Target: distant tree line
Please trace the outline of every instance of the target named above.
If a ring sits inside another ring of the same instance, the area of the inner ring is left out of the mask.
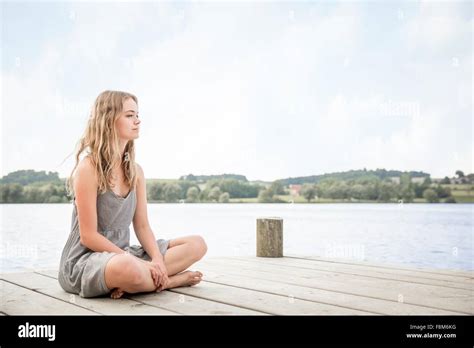
[[[212,179],[207,181],[202,189],[192,180],[180,180],[176,182],[166,183],[155,183],[147,184],[147,196],[149,200],[157,201],[172,202],[182,201],[191,203],[204,202],[229,202],[229,198],[253,198],[258,196],[258,192],[265,187],[260,185],[251,184],[245,181],[241,181],[234,179]]]
[[[285,186],[292,184],[317,183],[330,179],[341,181],[347,181],[361,179],[369,180],[372,179],[379,179],[383,180],[390,177],[400,177],[404,174],[408,175],[413,178],[420,177],[429,177],[430,175],[421,171],[415,171],[405,172],[394,170],[377,169],[375,170],[366,170],[365,168],[361,170],[351,170],[343,172],[338,172],[319,175],[300,177],[277,180]]]
[[[316,182],[307,182],[303,184],[299,193],[308,202],[318,199],[325,199],[341,201],[400,202],[409,203],[418,198],[433,203],[440,202],[452,203],[456,202],[451,192],[449,178],[445,178],[438,183],[433,183],[429,176],[424,177],[423,183],[413,183],[411,173],[415,173],[418,177],[424,173],[420,172],[405,172],[401,174],[399,184],[389,179],[396,171],[378,170],[376,171],[359,171],[358,176],[352,179],[340,179],[344,177],[354,177],[356,171],[347,172],[347,176],[337,172],[334,177],[326,176]],[[185,202],[189,203],[210,202],[218,202],[225,203],[235,198],[250,199],[263,203],[288,202],[287,198],[279,196],[289,196],[289,187],[284,184],[285,180],[277,180],[272,183],[259,184],[248,182],[245,177],[232,174],[209,176],[194,176],[190,174],[178,180],[164,182],[157,180],[147,180],[147,197],[149,201],[160,202]],[[60,179],[57,172],[47,173],[43,171],[37,172],[33,170],[21,170],[9,174],[0,179],[0,203],[68,203],[72,198],[67,196],[64,179]],[[464,175],[463,171],[456,171],[456,182],[467,183],[474,183],[474,178],[473,174]],[[200,182],[204,177],[211,178],[204,182]],[[382,178],[372,172],[377,172]],[[235,177],[245,179],[240,180]]]
[[[64,183],[61,180],[59,183],[51,182],[43,184],[37,183],[31,184],[24,186],[18,183],[0,184],[0,203],[66,203],[70,201],[70,199],[67,195]]]
[[[412,182],[408,174],[402,174],[399,184],[387,179],[382,180],[378,178],[368,179],[361,179],[345,181],[339,181],[330,179],[324,180],[317,184],[303,184],[300,193],[308,202],[316,198],[327,198],[336,200],[361,201],[394,202],[412,203],[415,198],[422,198],[431,203],[439,202],[442,200],[447,203],[454,203],[456,202],[452,195],[449,187],[444,187],[439,184],[433,184],[428,176],[421,184]]]
[[[456,174],[457,178],[450,179],[450,178],[446,176],[442,179],[440,183],[443,184],[451,184],[453,180],[454,182],[455,180],[455,183],[465,184],[469,184],[474,183],[474,173],[469,174],[465,175],[463,171],[459,170],[457,170],[455,174]]]
[[[0,179],[0,184],[17,183],[21,185],[27,185],[33,183],[49,183],[51,182],[56,183],[60,183],[61,181],[57,172],[50,172],[30,170],[19,170],[7,174]]]
[[[190,175],[182,176],[178,179],[180,180],[184,180],[202,182],[206,182],[211,180],[228,179],[235,179],[235,180],[247,182],[247,178],[243,175],[233,174],[211,175],[198,175],[196,176],[192,174],[188,174]]]

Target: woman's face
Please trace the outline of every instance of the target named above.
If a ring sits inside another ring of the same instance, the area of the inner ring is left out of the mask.
[[[133,140],[139,137],[139,125],[141,122],[138,117],[138,106],[132,98],[129,98],[123,102],[123,110],[120,114],[115,124],[117,132],[119,138],[126,140]]]

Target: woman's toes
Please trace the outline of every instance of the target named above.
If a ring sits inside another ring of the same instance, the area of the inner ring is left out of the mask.
[[[194,285],[198,284],[201,280],[202,276],[202,273],[198,271],[197,272],[193,272],[192,277],[190,281],[190,285]]]
[[[174,288],[184,286],[190,286],[198,284],[201,281],[202,273],[197,271],[190,271],[188,270],[176,275],[171,277],[168,285],[167,288]]]
[[[190,286],[198,284],[201,280],[201,273],[197,271],[187,271],[189,272],[185,272],[187,277],[187,279],[184,283],[183,285],[187,285]]]
[[[113,299],[117,299],[121,297],[124,293],[124,291],[120,289],[116,288],[117,289],[114,289],[111,293],[110,297]]]

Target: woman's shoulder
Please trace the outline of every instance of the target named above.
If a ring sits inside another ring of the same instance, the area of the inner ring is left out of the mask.
[[[144,173],[142,168],[139,164],[135,162],[136,173],[136,177],[138,182],[143,181],[145,180],[144,175]]]
[[[83,158],[78,162],[77,169],[84,172],[85,171],[93,171],[95,170],[92,159],[89,155]]]
[[[143,170],[141,166],[136,162],[135,161],[135,166],[137,173],[142,174],[143,174]]]
[[[90,181],[95,181],[96,175],[96,170],[94,165],[90,156],[87,156],[80,160],[78,164],[74,175],[76,178],[79,177],[83,180]]]

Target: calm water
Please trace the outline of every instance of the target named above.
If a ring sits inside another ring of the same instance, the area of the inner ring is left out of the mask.
[[[282,217],[284,221],[284,253],[290,254],[322,256],[429,268],[473,270],[473,219],[474,205],[464,204],[443,205],[429,204],[404,205],[390,204],[315,204],[311,205],[279,204],[148,204],[148,213],[151,225],[157,238],[171,238],[192,234],[200,234],[206,239],[208,246],[208,256],[255,255],[256,218],[261,217]],[[1,204],[0,273],[50,267],[57,267],[62,249],[69,233],[73,204]],[[131,244],[138,244],[131,225]]]

